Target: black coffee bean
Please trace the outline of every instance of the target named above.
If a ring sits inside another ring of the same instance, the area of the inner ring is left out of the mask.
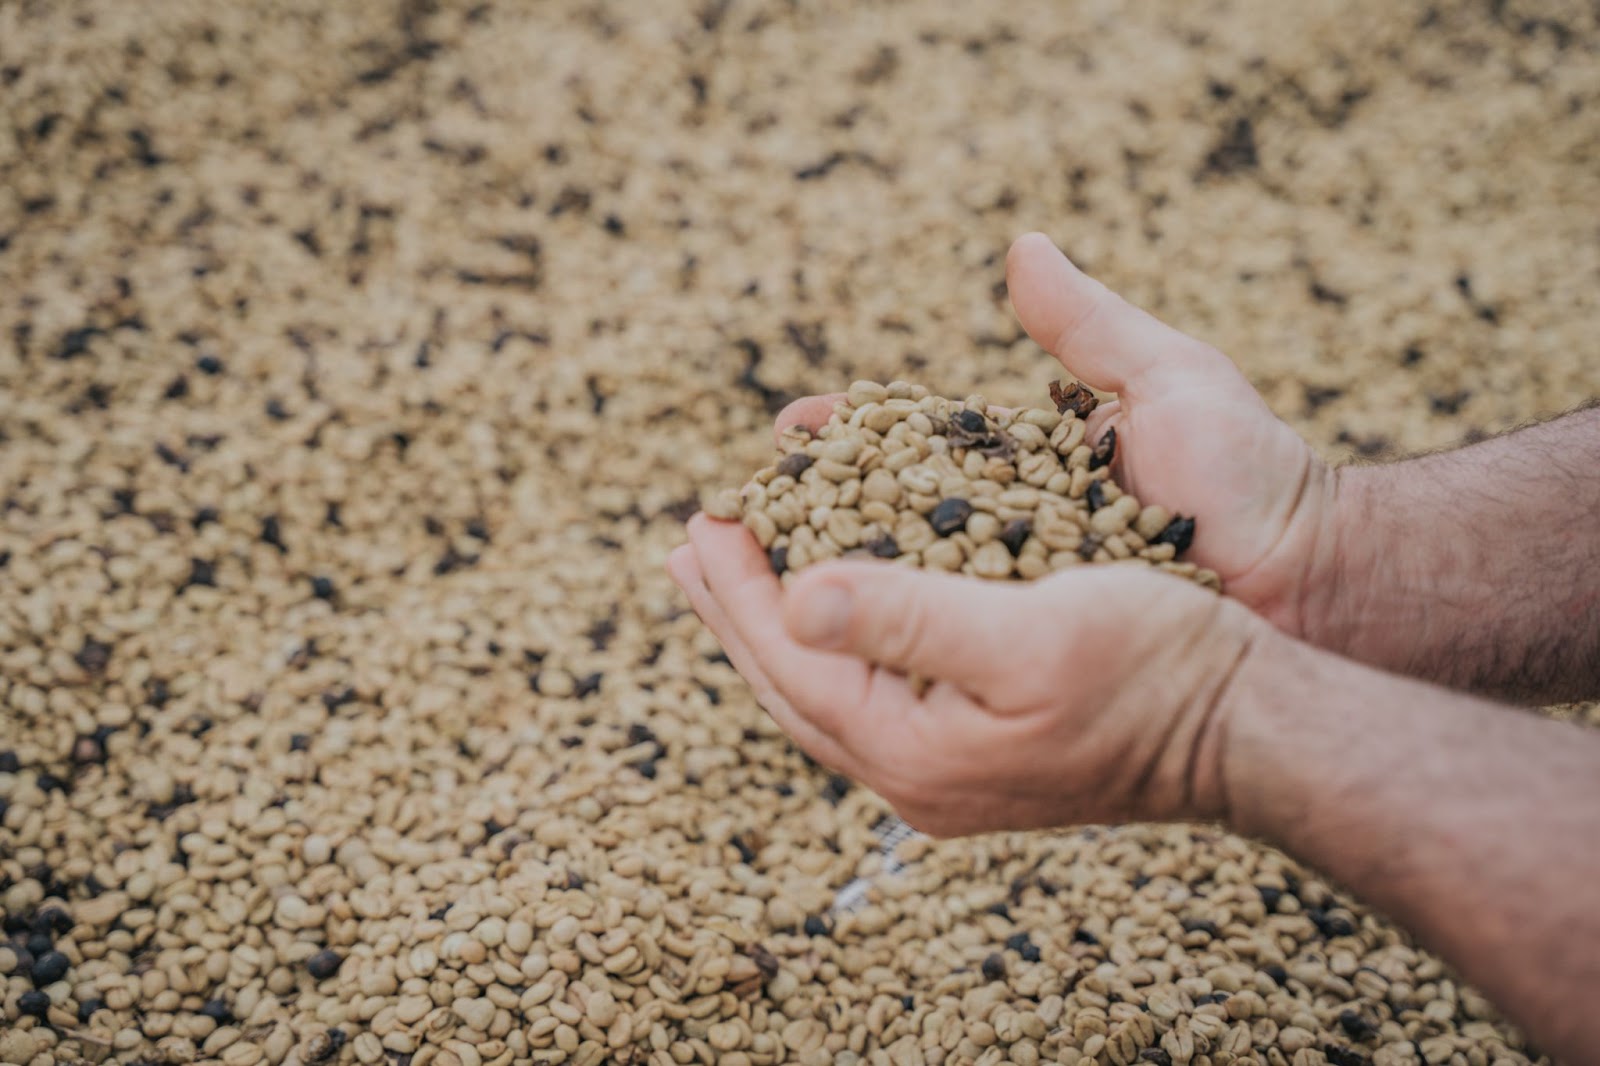
[[[1013,557],[1018,557],[1031,533],[1031,521],[1021,517],[1007,522],[999,535],[999,539]]]
[[[37,958],[54,951],[53,939],[48,930],[35,929],[26,938],[24,945],[30,956]]]
[[[1262,972],[1270,978],[1280,987],[1286,987],[1289,979],[1286,969],[1280,964],[1275,963],[1266,965],[1262,968]]]
[[[1264,885],[1257,885],[1257,890],[1266,909],[1270,913],[1274,912],[1283,894],[1283,890],[1276,887]]]
[[[959,427],[969,433],[976,434],[986,433],[989,427],[986,419],[981,413],[968,409],[963,409],[955,414],[954,420]]]
[[[1081,927],[1073,932],[1073,942],[1081,943],[1093,946],[1097,946],[1101,943],[1096,936],[1090,932]]]
[[[191,521],[194,528],[199,529],[208,524],[216,524],[221,519],[218,510],[213,507],[202,507],[196,511]]]
[[[930,514],[928,519],[935,532],[940,536],[948,536],[965,529],[968,519],[973,511],[973,507],[967,500],[959,498],[950,498],[940,501]]]
[[[1323,1053],[1330,1066],[1368,1066],[1369,1059],[1353,1049],[1336,1044],[1328,1043],[1323,1046]]]
[[[778,462],[776,467],[778,475],[791,477],[797,479],[808,469],[812,466],[815,460],[809,455],[804,452],[795,452],[785,456]]]
[[[87,637],[74,657],[79,666],[89,673],[101,673],[109,662],[112,651],[111,645]]]
[[[840,775],[831,775],[820,793],[823,799],[833,806],[837,806],[848,793],[852,786],[848,779]]]
[[[1086,498],[1091,514],[1105,506],[1104,486],[1102,481],[1094,480],[1089,483],[1086,493]]]
[[[15,774],[20,770],[20,759],[13,750],[0,750],[0,772]]]
[[[281,552],[287,552],[287,547],[283,540],[280,520],[277,515],[268,515],[263,519],[260,534],[260,541],[276,548]]]
[[[1007,903],[1003,901],[999,901],[986,908],[986,913],[1004,918],[1009,921],[1011,917],[1010,909]]]
[[[869,554],[877,558],[890,559],[897,557],[900,553],[899,546],[892,536],[886,534],[867,544],[866,548]]]
[[[806,935],[814,937],[821,936],[828,936],[830,932],[829,926],[825,919],[817,915],[811,915],[806,918],[802,929]]]
[[[34,980],[34,984],[53,984],[65,977],[73,964],[60,951],[46,951],[43,955],[34,958],[34,969],[30,975]]]
[[[640,775],[645,778],[651,780],[656,778],[658,771],[657,760],[651,759],[635,764],[635,768]]]
[[[1344,1032],[1353,1040],[1364,1041],[1375,1035],[1378,1031],[1378,1027],[1356,1010],[1347,1009],[1340,1012],[1337,1020]]]
[[[265,414],[274,421],[284,421],[292,417],[282,401],[276,398],[270,398],[265,405]]]
[[[1096,533],[1089,533],[1084,536],[1077,550],[1079,557],[1086,562],[1091,561],[1102,546],[1104,541],[1102,536]]]
[[[907,1011],[913,1010],[915,1005],[915,999],[913,995],[908,994],[901,997],[902,1008]]]
[[[59,907],[51,906],[40,910],[33,920],[33,929],[37,932],[52,932],[58,935],[70,931],[76,923],[67,912]],[[100,728],[95,733],[99,734]]]
[[[1153,1063],[1157,1066],[1171,1066],[1170,1054],[1160,1047],[1142,1049],[1139,1055],[1139,1060]]]
[[[295,733],[291,735],[289,750],[292,752],[303,752],[309,750],[311,743],[311,737],[305,733]]]
[[[199,1013],[204,1016],[210,1018],[220,1026],[225,1025],[233,1020],[233,1016],[227,1003],[221,999],[213,999],[204,1004]]]
[[[190,572],[184,584],[185,588],[193,586],[210,587],[216,587],[215,565],[214,561],[197,558],[191,558],[191,567]]]
[[[1006,975],[1006,964],[1003,956],[997,952],[986,956],[981,965],[981,971],[984,978],[989,981],[999,981],[1004,979]]]
[[[1023,948],[1031,943],[1030,935],[1025,932],[1020,932],[1008,937],[1005,943],[1006,949],[1021,952]]]
[[[336,589],[332,580],[325,576],[318,575],[312,578],[312,589],[314,597],[330,602],[336,595]]]
[[[1179,922],[1185,932],[1202,932],[1211,937],[1218,936],[1218,928],[1215,923],[1207,919],[1193,918],[1185,918]]]
[[[1174,546],[1176,555],[1180,555],[1190,547],[1194,535],[1196,524],[1195,519],[1191,517],[1176,516],[1168,524],[1153,540],[1153,544],[1170,544]]]
[[[196,363],[196,368],[201,372],[209,376],[215,376],[220,374],[224,371],[225,367],[222,361],[213,355],[206,355],[199,358]]]
[[[78,1020],[85,1023],[89,1021],[93,1014],[98,1011],[106,1008],[105,1000],[97,997],[93,997],[80,1002],[77,1013]]]
[[[1117,437],[1115,427],[1107,428],[1105,433],[1097,444],[1093,447],[1089,463],[1089,469],[1094,470],[1107,466],[1115,459]]]
[[[768,554],[769,564],[774,574],[780,576],[788,570],[788,548],[784,546],[771,548]]]
[[[34,989],[22,993],[17,1000],[17,1007],[22,1014],[29,1015],[42,1019],[46,1018],[51,1005],[51,1001],[48,995],[41,991]]]
[[[1041,961],[1042,957],[1041,949],[1036,945],[1030,942],[1018,952],[1023,961],[1031,963],[1035,963]]]
[[[594,672],[577,679],[575,683],[574,696],[579,699],[584,699],[600,691],[603,678],[603,673]]]
[[[342,964],[342,956],[331,949],[324,949],[311,957],[307,963],[307,970],[313,978],[319,981],[324,980],[335,975]]]

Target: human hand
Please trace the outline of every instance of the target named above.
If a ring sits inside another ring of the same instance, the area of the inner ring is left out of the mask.
[[[1328,581],[1338,479],[1298,434],[1273,414],[1233,363],[1223,353],[1156,320],[1081,272],[1041,233],[1018,238],[1007,257],[1007,284],[1014,308],[1028,334],[1076,377],[1097,389],[1117,392],[1117,399],[1100,405],[1088,419],[1088,438],[1096,441],[1111,427],[1118,433],[1113,477],[1138,498],[1196,518],[1196,533],[1187,558],[1218,573],[1227,593],[1295,636],[1313,636]],[[817,412],[797,404],[795,414],[808,420]]]
[[[1032,584],[993,583],[871,562],[835,562],[806,569],[784,590],[755,541],[742,526],[697,515],[689,523],[690,542],[672,553],[667,568],[775,721],[815,758],[876,790],[913,826],[939,836],[1079,823],[1221,817],[1227,810],[1220,747],[1227,689],[1265,623],[1240,606],[1183,581],[1128,567],[1077,567]]]

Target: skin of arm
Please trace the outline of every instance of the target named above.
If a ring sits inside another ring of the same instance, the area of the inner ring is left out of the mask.
[[[1600,737],[1583,727],[1552,721],[1344,660],[1274,633],[1258,642],[1235,678],[1221,726],[1212,735],[1223,816],[1236,830],[1271,842],[1327,873],[1408,928],[1517,1020],[1542,1050],[1563,1062],[1592,1062],[1600,1051],[1600,1015],[1591,1008],[1593,990],[1600,985],[1600,910],[1593,906],[1593,888],[1600,876]]]
[[[1305,602],[1305,635],[1312,642],[1368,663],[1457,688],[1521,702],[1548,703],[1600,696],[1600,408],[1592,408],[1465,448],[1384,466],[1341,468],[1337,473],[1337,508],[1332,534],[1317,545]]]

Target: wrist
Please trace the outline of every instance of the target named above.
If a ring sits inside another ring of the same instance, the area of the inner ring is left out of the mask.
[[[1383,583],[1388,554],[1399,546],[1384,544],[1382,498],[1392,495],[1386,487],[1392,473],[1384,466],[1345,466],[1329,468],[1323,513],[1309,551],[1299,597],[1297,624],[1288,632],[1315,647],[1343,655],[1356,655],[1374,616],[1372,605],[1378,587]]]

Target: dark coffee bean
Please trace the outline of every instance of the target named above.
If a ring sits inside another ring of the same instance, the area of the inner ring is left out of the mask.
[[[291,735],[289,750],[292,752],[303,752],[309,750],[311,743],[311,737],[305,733],[295,733]]]
[[[988,432],[989,425],[982,413],[968,409],[962,409],[956,413],[953,420],[963,430],[972,434],[982,434]]]
[[[111,645],[87,637],[74,657],[79,666],[89,673],[101,673],[108,664],[113,650]]]
[[[778,475],[791,477],[797,479],[814,464],[814,459],[804,452],[795,452],[785,456],[778,462],[776,467]]]
[[[74,927],[75,922],[67,912],[59,907],[51,906],[40,910],[33,920],[33,929],[37,932],[52,932],[58,935],[66,933]]]
[[[1086,493],[1086,501],[1092,514],[1105,506],[1104,485],[1101,480],[1094,480],[1089,483]]]
[[[199,358],[196,363],[196,368],[201,372],[209,376],[215,376],[220,374],[224,371],[225,367],[222,361],[213,355],[206,355]]]
[[[1001,901],[993,904],[986,908],[986,913],[1004,918],[1009,921],[1012,917],[1007,902]]]
[[[1280,964],[1275,963],[1266,965],[1262,968],[1262,972],[1270,978],[1280,987],[1286,987],[1289,978],[1286,969]]]
[[[1114,461],[1116,449],[1117,437],[1115,427],[1107,429],[1098,443],[1094,445],[1089,462],[1089,470],[1095,470],[1106,466]]]
[[[1096,936],[1090,932],[1081,927],[1073,932],[1073,942],[1081,943],[1094,946],[1098,946],[1100,942]]]
[[[769,564],[774,574],[780,576],[787,571],[788,548],[784,546],[771,548],[768,554]]]
[[[1096,533],[1088,533],[1083,538],[1077,550],[1079,557],[1086,562],[1091,561],[1103,544],[1103,537]]]
[[[656,778],[658,771],[657,760],[651,759],[635,764],[635,768],[640,775],[647,779],[652,780]]]
[[[268,515],[263,519],[260,534],[260,541],[276,548],[282,553],[287,551],[287,547],[283,540],[280,521],[277,515]]]
[[[1031,534],[1031,521],[1024,518],[1018,518],[1007,521],[998,538],[1014,558],[1019,556],[1028,538]]]
[[[814,937],[830,935],[830,928],[825,919],[817,915],[811,915],[806,918],[802,929],[806,935]]]
[[[274,421],[284,421],[292,417],[282,401],[276,398],[270,398],[265,405],[265,414]]]
[[[1098,398],[1089,390],[1078,382],[1074,382],[1063,388],[1060,381],[1053,381],[1048,387],[1050,396],[1056,407],[1058,412],[1064,414],[1070,411],[1078,418],[1085,418],[1098,406]]]
[[[36,785],[42,791],[47,793],[53,791],[65,794],[68,790],[66,782],[56,775],[48,772],[40,772],[36,778]]]
[[[1270,913],[1274,912],[1283,894],[1283,890],[1272,886],[1258,885],[1257,890],[1266,909]]]
[[[898,557],[900,553],[899,546],[892,536],[886,534],[866,545],[868,553],[876,558],[890,559]]]
[[[757,857],[757,853],[746,839],[744,834],[738,834],[729,840],[738,853],[741,862],[747,865],[753,865]]]
[[[901,997],[902,1008],[907,1011],[912,1011],[915,1006],[915,996],[908,994]]]
[[[1336,1044],[1328,1043],[1323,1046],[1323,1053],[1330,1066],[1368,1066],[1369,1059],[1353,1049]]]
[[[1018,952],[1023,961],[1031,963],[1036,963],[1042,960],[1042,950],[1036,945],[1029,942]]]
[[[165,399],[173,400],[180,399],[187,395],[189,391],[188,379],[181,375],[170,381],[163,394]]]
[[[964,529],[974,507],[966,500],[959,498],[949,498],[941,501],[933,510],[928,517],[931,526],[939,536],[949,536]]]
[[[29,1015],[42,1019],[46,1018],[51,1005],[51,1001],[48,995],[41,991],[34,989],[22,993],[17,999],[17,1008],[22,1014]]]
[[[1137,874],[1131,880],[1131,885],[1135,891],[1143,888],[1151,882],[1151,878],[1143,874]]]
[[[1219,931],[1215,923],[1207,919],[1193,918],[1185,918],[1179,922],[1185,932],[1202,932],[1211,937],[1217,936]]]
[[[19,758],[13,750],[2,750],[0,754],[0,772],[14,774],[18,772],[21,766]]]
[[[1230,994],[1225,992],[1211,992],[1195,999],[1197,1005],[1219,1004],[1224,1003],[1229,999]]]
[[[107,756],[103,743],[90,736],[80,736],[75,740],[72,752],[73,762],[80,766],[103,764]]]
[[[218,510],[213,507],[202,507],[196,511],[191,521],[193,528],[199,529],[208,524],[215,524],[219,522],[220,518]]]
[[[603,678],[603,673],[594,672],[577,679],[575,683],[574,694],[575,698],[584,699],[600,691]]]
[[[31,979],[36,986],[47,985],[63,979],[70,969],[70,961],[64,953],[51,950],[36,957],[30,972]]]
[[[1139,1060],[1153,1063],[1157,1066],[1171,1066],[1171,1059],[1169,1053],[1160,1047],[1142,1049],[1139,1055]]]
[[[106,1008],[105,1001],[97,996],[81,1001],[78,1007],[77,1015],[80,1022],[87,1023],[95,1012]]]
[[[1340,1012],[1337,1020],[1340,1026],[1351,1039],[1358,1041],[1364,1041],[1375,1035],[1379,1028],[1356,1010],[1347,1009]]]
[[[312,578],[312,589],[314,597],[330,602],[336,595],[335,585],[331,579],[319,575]]]
[[[332,977],[338,972],[343,960],[341,955],[330,949],[324,949],[311,957],[307,962],[307,970],[313,978],[319,981]]]
[[[204,587],[216,587],[215,565],[214,561],[197,558],[191,558],[191,569],[183,587],[199,586]]]
[[[233,1020],[233,1016],[227,1002],[221,999],[213,999],[204,1004],[198,1013],[215,1021],[219,1026],[227,1024]]]
[[[1180,555],[1190,547],[1194,535],[1196,523],[1194,518],[1190,517],[1177,516],[1153,539],[1152,544],[1173,544],[1176,555]]]
[[[848,779],[840,775],[831,775],[821,791],[821,797],[834,807],[847,795],[852,786]]]
[[[986,956],[981,965],[981,971],[984,978],[990,982],[1003,980],[1006,976],[1006,965],[1004,957],[997,952]]]
[[[25,938],[24,945],[31,957],[37,958],[54,951],[54,942],[49,930],[36,928]]]
[[[788,798],[794,796],[794,790],[793,786],[786,782],[781,782],[774,786],[774,792],[779,796],[783,798]]]

